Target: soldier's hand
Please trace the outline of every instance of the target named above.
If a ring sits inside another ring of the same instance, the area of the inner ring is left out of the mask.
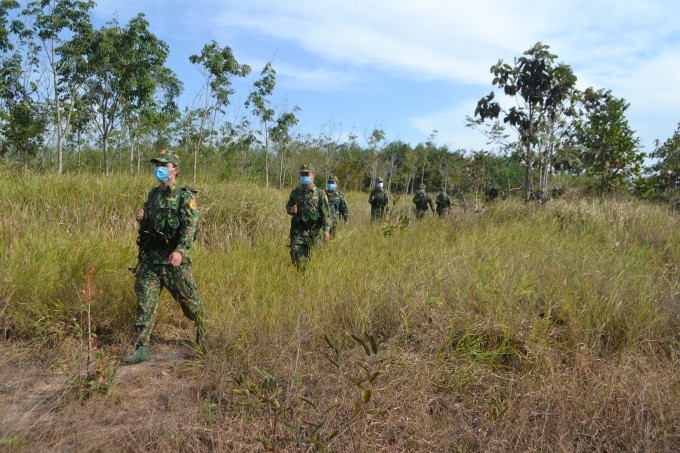
[[[182,262],[183,258],[180,252],[172,252],[168,260],[168,264],[169,264],[175,267],[179,266]]]
[[[371,196],[370,202],[371,200],[372,202],[375,198],[375,196]]]
[[[324,231],[323,233],[324,241],[329,241],[330,237],[330,233],[328,231]]]
[[[141,210],[136,216],[135,218],[137,222],[141,222],[144,218],[145,214],[144,210]]]
[[[291,212],[292,214],[296,214],[297,212],[297,205],[293,205],[291,208]]]

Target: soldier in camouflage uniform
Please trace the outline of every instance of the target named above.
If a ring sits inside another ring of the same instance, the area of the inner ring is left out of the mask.
[[[444,188],[440,187],[438,195],[436,199],[436,211],[440,218],[448,215],[451,205],[451,201]]]
[[[286,208],[288,214],[292,216],[290,234],[290,253],[292,261],[298,267],[303,269],[312,248],[319,248],[322,244],[322,236],[325,241],[329,240],[330,234],[330,211],[328,198],[323,190],[314,186],[313,182],[315,177],[313,166],[309,162],[300,166],[300,180],[302,185],[292,190]]]
[[[371,204],[371,222],[387,218],[389,211],[389,201],[388,192],[383,189],[383,178],[377,178],[376,183],[376,188],[371,191],[368,202]]]
[[[149,348],[150,336],[156,316],[160,292],[165,286],[179,303],[185,315],[197,324],[196,342],[198,347],[204,348],[207,337],[202,303],[198,296],[191,268],[191,259],[189,251],[193,244],[197,230],[198,214],[194,195],[195,191],[187,186],[182,187],[176,181],[179,163],[179,157],[173,152],[164,150],[150,162],[157,164],[154,174],[161,184],[150,191],[148,198],[135,220],[140,223],[140,235],[138,241],[140,248],[140,260],[136,274],[135,288],[138,304],[135,326],[138,334],[134,352],[120,359],[127,363],[139,363],[150,359]]]
[[[431,197],[425,192],[426,187],[423,183],[419,187],[419,193],[414,196],[413,202],[416,206],[416,218],[420,220],[427,214],[428,208],[428,204],[434,214],[435,211]]]
[[[327,188],[325,192],[329,201],[330,212],[331,236],[335,234],[336,228],[343,219],[345,226],[349,221],[349,213],[344,194],[343,194],[337,190],[338,182],[337,178],[333,175],[330,175],[327,181]]]

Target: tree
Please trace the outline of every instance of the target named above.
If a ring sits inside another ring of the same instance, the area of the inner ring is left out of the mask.
[[[370,173],[370,190],[372,190],[376,179],[377,179],[380,160],[380,154],[384,145],[385,133],[382,128],[378,129],[377,128],[369,135],[364,132],[364,136],[369,146],[369,147],[364,154],[364,161]]]
[[[109,137],[121,125],[125,111],[124,107],[128,105],[138,107],[148,104],[152,99],[157,87],[158,74],[162,69],[169,52],[169,46],[148,30],[149,23],[144,19],[144,14],[140,13],[121,29],[116,19],[94,33],[88,52],[88,69],[92,75],[85,85],[86,91],[84,97],[97,120],[95,124],[103,139],[105,174],[110,175],[109,154]]]
[[[601,197],[606,189],[614,189],[615,185],[626,177],[639,173],[641,164],[644,159],[644,153],[639,151],[639,139],[634,136],[635,132],[631,130],[625,117],[625,112],[630,106],[623,98],[619,99],[611,95],[611,91],[588,89],[584,92],[584,105],[586,112],[586,117],[576,125],[576,134],[583,149],[583,162],[587,172],[599,179],[599,192]]]
[[[671,193],[671,197],[673,201],[673,209],[675,210],[678,198],[678,190],[680,187],[680,122],[678,128],[672,137],[667,139],[662,146],[659,140],[655,140],[655,149],[650,155],[650,157],[659,160],[651,166],[649,171],[655,175],[663,190]]]
[[[92,38],[92,27],[90,23],[89,10],[96,4],[92,1],[54,0],[40,0],[28,3],[27,8],[21,13],[34,19],[32,33],[40,40],[52,79],[52,92],[54,119],[53,121],[56,127],[57,161],[58,173],[61,174],[63,169],[63,139],[68,131],[73,114],[78,92],[87,79],[85,67],[87,49]],[[66,29],[74,34],[70,40],[64,40],[61,35]],[[62,101],[66,101],[66,106],[62,106]]]
[[[550,118],[554,119],[558,105],[569,95],[576,81],[576,77],[568,65],[562,64],[555,65],[554,60],[558,57],[548,52],[549,46],[538,43],[523,54],[527,56],[515,60],[514,67],[500,61],[489,70],[495,77],[491,83],[503,89],[505,94],[516,99],[518,107],[514,106],[507,111],[494,101],[494,91],[480,100],[475,111],[475,116],[479,115],[481,120],[488,118],[498,118],[501,112],[505,115],[503,122],[508,123],[516,130],[525,149],[524,161],[525,169],[525,202],[529,202],[532,185],[531,177],[532,167],[532,147],[536,142],[537,108],[543,107]]]
[[[234,92],[231,81],[234,77],[245,77],[252,71],[248,65],[242,65],[238,63],[233,54],[232,50],[228,45],[221,49],[216,40],[204,46],[200,55],[193,55],[189,57],[190,61],[204,78],[205,82],[203,89],[198,96],[204,97],[203,107],[201,111],[199,127],[194,146],[193,181],[196,179],[196,175],[198,155],[204,136],[208,118],[216,109],[220,110],[229,104],[229,98]]]

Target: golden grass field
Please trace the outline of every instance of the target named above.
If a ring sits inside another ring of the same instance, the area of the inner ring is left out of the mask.
[[[150,364],[107,368],[111,380],[100,384],[101,392],[86,397],[59,369],[79,370],[88,355],[73,330],[82,310],[77,293],[91,264],[103,295],[91,305],[99,346],[114,346],[120,354],[131,350],[135,305],[131,268],[136,260],[134,216],[154,182],[153,178],[31,175],[4,171],[0,197],[6,204],[0,213],[0,375],[0,451],[266,451],[313,451],[324,448],[308,440],[313,438],[333,451],[461,451],[629,452],[680,451],[680,330],[678,220],[665,207],[623,197],[589,198],[571,189],[563,199],[542,205],[525,205],[517,200],[492,202],[476,213],[455,208],[447,221],[429,218],[383,236],[384,224],[370,225],[367,193],[346,193],[352,222],[317,254],[304,274],[291,266],[287,241],[289,222],[285,210],[288,192],[241,183],[196,184],[200,217],[199,238],[192,252],[194,272],[213,338],[205,356],[190,352],[194,329],[165,291],[152,340]],[[351,335],[376,337],[378,354],[368,356]],[[339,362],[323,337],[335,338],[344,350]],[[411,197],[400,197],[395,212],[409,213]],[[369,383],[360,364],[380,374]]]

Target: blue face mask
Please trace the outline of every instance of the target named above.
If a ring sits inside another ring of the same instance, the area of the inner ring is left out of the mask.
[[[419,193],[422,194],[424,194],[424,190],[423,189],[419,189]]]
[[[377,187],[380,188],[384,187],[383,186],[383,183],[377,183]]]
[[[312,180],[312,177],[310,176],[300,176],[300,180],[303,185],[307,185],[311,184]]]
[[[167,167],[159,166],[157,167],[156,167],[154,171],[154,175],[159,182],[163,183],[167,181],[172,178],[169,175],[169,170]]]
[[[327,184],[327,189],[331,191],[334,191],[336,189],[336,185],[334,184]]]

